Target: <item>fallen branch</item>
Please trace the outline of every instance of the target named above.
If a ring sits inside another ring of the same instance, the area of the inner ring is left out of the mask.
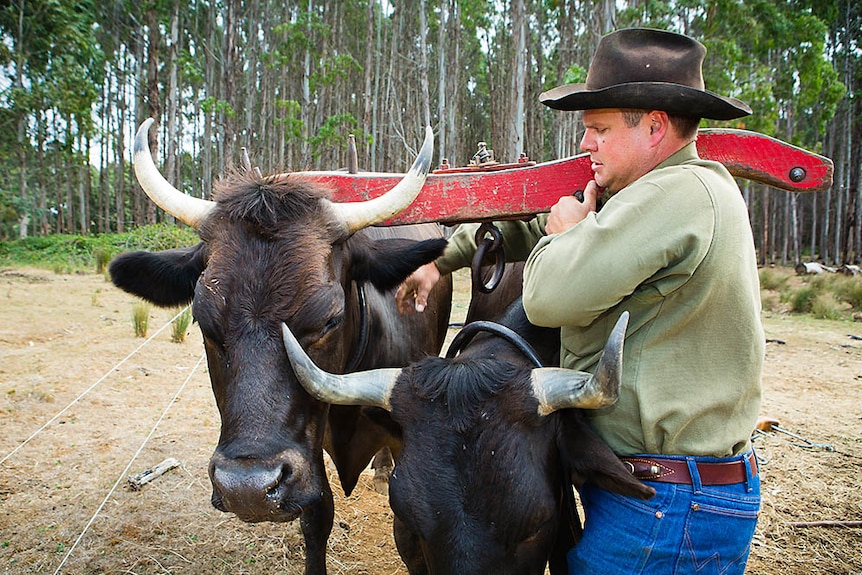
[[[134,476],[129,476],[128,481],[130,488],[134,491],[140,490],[144,484],[148,483],[172,469],[179,466],[180,462],[174,458],[168,458],[152,468],[144,471]]]

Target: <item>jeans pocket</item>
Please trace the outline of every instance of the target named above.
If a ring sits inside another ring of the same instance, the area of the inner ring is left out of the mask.
[[[704,499],[696,498],[691,504],[685,522],[682,551],[679,557],[676,573],[697,573],[701,575],[743,575],[750,550],[750,545],[755,529],[760,505],[759,497],[747,496],[734,500],[725,496]]]
[[[643,501],[609,492],[587,484],[581,491],[586,516],[582,538],[578,544],[568,555],[569,572],[579,574],[640,574],[650,556],[662,526],[663,497],[657,496],[658,501]]]

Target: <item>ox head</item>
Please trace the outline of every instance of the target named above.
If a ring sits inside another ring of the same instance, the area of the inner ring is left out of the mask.
[[[499,359],[506,353],[497,346],[488,353],[472,353],[470,348],[454,359],[430,358],[401,369],[377,370],[343,376],[321,371],[307,355],[286,326],[282,327],[286,351],[301,381],[311,394],[330,402],[375,405],[389,410],[402,432],[403,445],[390,480],[390,503],[396,515],[396,540],[404,561],[434,574],[543,573],[550,555],[555,554],[564,565],[564,553],[574,544],[564,534],[570,518],[561,508],[572,482],[593,481],[610,490],[647,498],[653,491],[633,478],[609,449],[586,424],[580,409],[597,409],[613,405],[618,395],[627,312],[615,326],[594,374],[559,368],[536,368]]]
[[[323,446],[329,405],[309,396],[298,383],[283,351],[280,325],[289,325],[313,358],[332,371],[344,371],[357,336],[357,284],[368,282],[383,291],[397,286],[413,269],[438,257],[446,241],[374,240],[362,229],[389,218],[409,205],[421,188],[430,165],[433,137],[428,129],[424,145],[411,170],[397,186],[374,201],[351,204],[330,203],[325,192],[294,176],[262,177],[251,171],[230,174],[217,183],[213,202],[192,198],[175,189],[157,172],[146,145],[150,119],[140,127],[135,140],[135,169],[140,184],[156,204],[198,230],[202,242],[195,247],[159,253],[136,252],[122,255],[112,262],[110,270],[115,285],[163,306],[193,302],[193,314],[202,331],[213,390],[222,421],[219,442],[210,464],[214,506],[235,513],[245,521],[287,521],[323,503],[331,520],[332,497],[323,465]]]

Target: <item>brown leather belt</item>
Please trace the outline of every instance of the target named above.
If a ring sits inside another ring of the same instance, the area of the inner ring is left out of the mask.
[[[641,480],[680,484],[688,484],[692,483],[687,461],[683,459],[671,459],[649,456],[634,456],[619,458],[636,478]],[[745,482],[748,478],[746,466],[743,458],[728,462],[696,462],[697,468],[700,479],[702,485],[726,485]],[[749,462],[752,477],[758,474],[756,458],[752,452],[745,456]]]

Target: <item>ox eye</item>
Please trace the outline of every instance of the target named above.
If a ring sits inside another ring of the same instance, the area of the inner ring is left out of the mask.
[[[329,320],[320,333],[320,337],[323,337],[331,331],[339,327],[343,322],[344,318],[344,314],[339,314],[329,319]]]

